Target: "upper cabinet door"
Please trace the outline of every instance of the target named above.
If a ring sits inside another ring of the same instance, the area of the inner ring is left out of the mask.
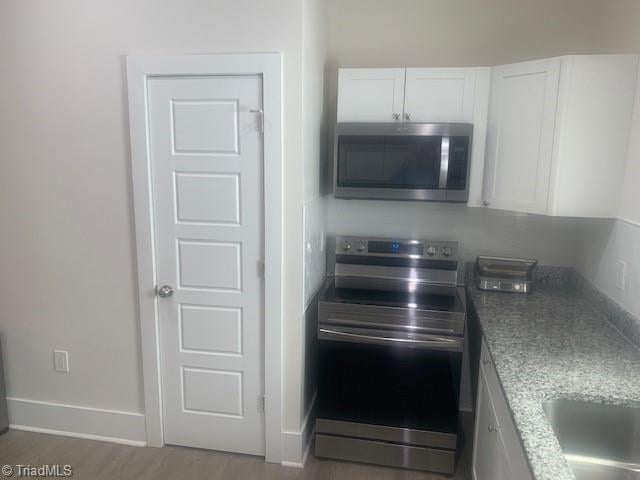
[[[402,120],[404,96],[405,68],[373,69],[355,68],[353,69],[339,69],[338,108],[337,116],[338,122],[390,122]]]
[[[555,58],[502,66],[493,68],[485,164],[484,201],[492,208],[542,214],[547,213],[549,188],[560,71],[560,58]]]
[[[469,123],[473,122],[475,81],[475,68],[407,68],[404,110],[404,121],[421,122]]]

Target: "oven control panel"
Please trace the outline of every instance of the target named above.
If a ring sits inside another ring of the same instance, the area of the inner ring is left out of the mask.
[[[342,236],[338,236],[336,240],[335,255],[387,256],[412,258],[456,260],[458,255],[458,246],[457,242],[420,240],[409,240],[382,238],[373,238]]]

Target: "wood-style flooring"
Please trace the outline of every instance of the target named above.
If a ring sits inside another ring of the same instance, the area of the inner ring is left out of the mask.
[[[303,469],[295,468],[266,463],[262,458],[180,447],[148,448],[126,446],[103,442],[21,431],[11,430],[0,437],[0,464],[40,466],[46,464],[72,465],[73,479],[92,480],[180,480],[184,479],[247,480],[383,480],[441,480],[447,477],[427,473],[316,459],[311,453]],[[467,472],[471,448],[464,448],[458,466],[459,472],[451,479],[460,480],[469,480]]]

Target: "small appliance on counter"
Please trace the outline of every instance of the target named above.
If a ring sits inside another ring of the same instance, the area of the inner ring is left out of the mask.
[[[477,284],[479,289],[496,291],[522,293],[530,293],[532,286],[532,275],[534,267],[538,264],[536,259],[527,259],[509,258],[485,256],[477,256],[476,269]]]

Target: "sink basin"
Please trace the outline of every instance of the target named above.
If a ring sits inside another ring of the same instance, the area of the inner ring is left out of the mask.
[[[558,439],[567,460],[575,475],[577,480],[640,480],[640,408],[625,407],[570,400],[554,400],[543,403],[543,408]]]

